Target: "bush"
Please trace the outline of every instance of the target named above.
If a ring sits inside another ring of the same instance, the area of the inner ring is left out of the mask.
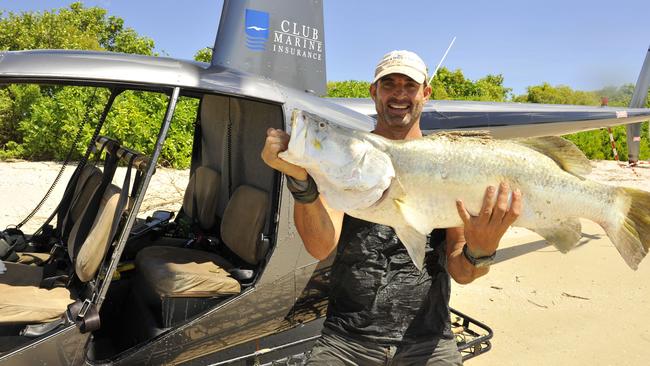
[[[65,159],[81,127],[81,136],[73,150],[71,158],[77,160],[86,152],[86,146],[94,131],[110,92],[102,88],[23,85],[12,85],[4,89],[0,89],[0,114],[10,115],[14,118],[0,118],[6,125],[12,123],[16,126],[11,133],[2,131],[11,131],[8,127],[0,124],[3,141],[0,158],[21,158],[33,160],[61,160]],[[166,110],[168,97],[158,93],[135,91],[125,91],[117,97],[113,106],[100,133],[115,138],[128,147],[146,154],[151,154]],[[198,99],[181,97],[177,104],[175,113],[162,153],[160,162],[165,165],[177,168],[186,168],[190,165],[194,121],[197,113]],[[30,103],[23,107],[11,110],[3,106],[3,94],[11,93],[17,95],[29,95]]]
[[[614,160],[614,157],[609,138],[609,134],[607,129],[599,129],[601,130],[590,131],[567,135],[565,137],[577,145],[589,159],[600,160]],[[627,135],[625,126],[617,126],[612,129],[620,161],[627,161]],[[648,137],[648,121],[642,124],[641,140],[639,160],[650,160],[650,143]]]
[[[66,156],[82,124],[80,141],[73,149],[72,159],[78,159],[84,152],[109,95],[109,90],[78,87],[23,85],[0,86],[0,159],[19,158],[38,160],[63,160]],[[107,10],[97,7],[85,8],[81,2],[74,2],[67,8],[56,9],[42,12],[4,13],[0,10],[0,50],[49,49],[79,49],[121,52],[156,56],[153,39],[140,36],[131,28],[125,26],[122,18],[107,15]],[[165,110],[168,98],[162,94],[127,91],[118,97],[101,133],[120,139],[125,145],[147,154],[151,154]],[[161,161],[172,167],[185,168],[190,165],[193,128],[198,100],[182,97],[176,107],[175,116],[162,152]],[[207,50],[201,50],[196,57],[207,57]]]

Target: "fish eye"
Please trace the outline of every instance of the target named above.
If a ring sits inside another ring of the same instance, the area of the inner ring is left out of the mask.
[[[319,128],[323,129],[324,128],[326,127],[326,124],[323,122],[319,122]]]

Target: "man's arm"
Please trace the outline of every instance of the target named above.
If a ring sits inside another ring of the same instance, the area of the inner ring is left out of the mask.
[[[308,252],[315,258],[321,260],[326,258],[334,249],[337,245],[340,236],[344,214],[342,212],[329,208],[323,199],[320,197],[313,202],[308,204],[303,204],[296,201],[294,208],[294,222],[299,233]]]
[[[327,257],[337,245],[340,235],[344,213],[328,207],[323,199],[319,197],[312,203],[301,203],[295,200],[294,211],[294,222],[307,251],[315,258],[321,260]],[[287,149],[290,136],[281,130],[270,128],[267,132],[267,137],[261,155],[264,162],[272,168],[301,181],[307,180],[308,174],[303,168],[285,161],[278,157],[279,153]]]
[[[512,198],[509,206],[508,201],[510,190],[508,183],[501,183],[497,192],[496,187],[488,187],[485,194],[483,204],[479,216],[471,216],[461,200],[456,201],[458,212],[464,224],[464,228],[447,228],[447,248],[448,270],[452,278],[460,284],[466,284],[471,282],[475,279],[488,273],[489,267],[478,268],[471,264],[463,253],[463,246],[467,245],[468,252],[475,258],[489,256],[495,253],[498,247],[500,240],[508,228],[520,215],[522,204],[522,195],[518,189],[512,192]]]

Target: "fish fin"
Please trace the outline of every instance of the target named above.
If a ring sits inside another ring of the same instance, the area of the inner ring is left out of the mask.
[[[601,223],[608,236],[630,268],[636,270],[638,265],[650,249],[650,193],[636,189],[623,187],[615,188],[615,193],[617,197],[615,206],[622,206],[622,215],[616,215],[619,221],[606,223]]]
[[[422,235],[426,235],[430,233],[433,228],[430,224],[429,220],[425,217],[417,210],[410,205],[402,199],[393,199],[394,202],[405,221],[413,228]]]
[[[461,138],[466,138],[470,137],[482,139],[492,139],[491,133],[486,130],[461,130],[459,131],[445,131],[437,132],[430,134],[424,137],[435,139],[441,137],[445,137],[451,140],[457,140]]]
[[[583,180],[585,175],[588,175],[592,169],[590,162],[584,154],[578,147],[568,140],[557,136],[544,136],[546,137],[525,138],[515,139],[512,141],[537,151],[547,156],[553,160],[564,170]]]
[[[575,247],[582,235],[581,230],[581,224],[578,218],[571,218],[552,228],[535,228],[531,230],[537,233],[563,253],[566,253]]]
[[[420,233],[412,227],[407,226],[405,227],[398,227],[394,228],[395,232],[402,243],[404,244],[411,259],[418,270],[422,271],[424,264],[425,254],[425,250],[427,239],[426,235]]]

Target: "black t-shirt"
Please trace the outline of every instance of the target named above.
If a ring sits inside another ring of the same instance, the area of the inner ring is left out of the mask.
[[[426,250],[425,267],[421,272],[416,268],[403,245],[392,228],[358,219],[345,215],[335,260],[331,272],[329,303],[325,327],[357,339],[383,344],[402,344],[442,338],[453,338],[450,327],[449,301],[450,295],[450,279],[447,269],[444,229],[436,229],[430,234]]]

